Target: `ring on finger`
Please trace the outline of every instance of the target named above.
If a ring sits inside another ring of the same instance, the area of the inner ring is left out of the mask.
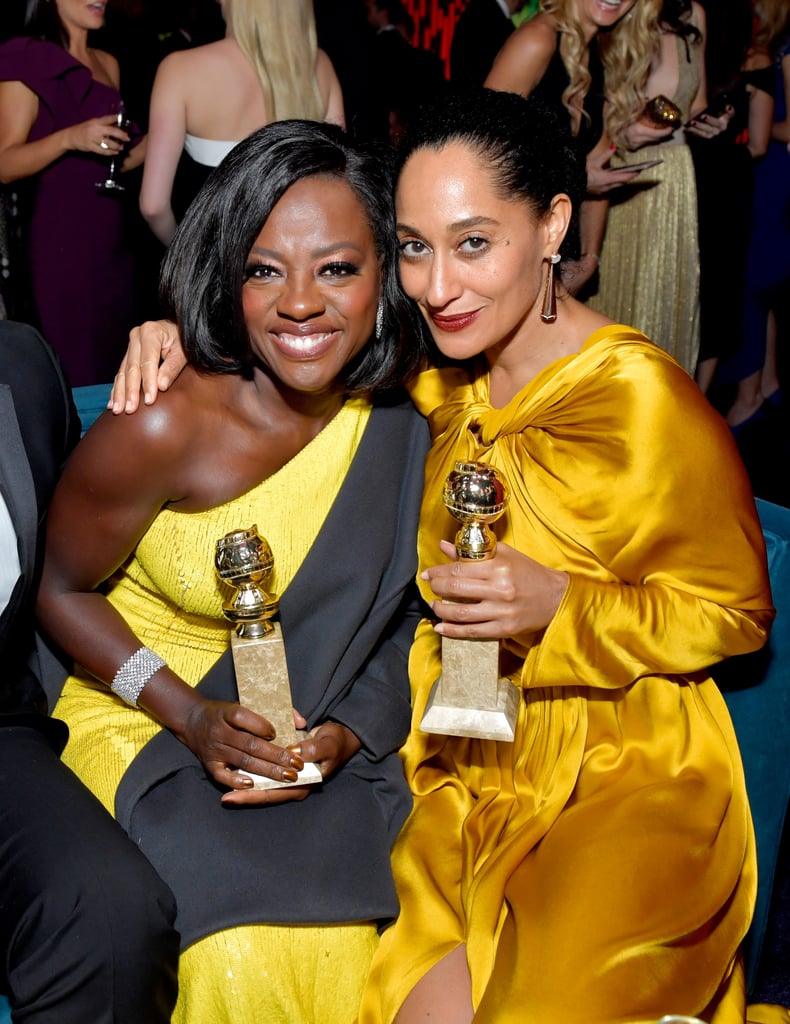
[[[101,140],[99,144],[100,148],[104,150],[109,150],[109,145],[105,136]]]

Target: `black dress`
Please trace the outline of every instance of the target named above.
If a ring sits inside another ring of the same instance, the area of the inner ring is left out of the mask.
[[[737,349],[741,339],[746,259],[752,223],[752,205],[754,182],[754,161],[746,144],[749,112],[749,85],[773,96],[775,87],[775,70],[770,67],[743,72],[728,94],[735,113],[726,131],[710,140],[689,136],[697,183],[700,266],[700,361],[715,358],[725,359]]]

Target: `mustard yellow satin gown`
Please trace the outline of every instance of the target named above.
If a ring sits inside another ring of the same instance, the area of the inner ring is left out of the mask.
[[[737,950],[750,922],[756,888],[755,848],[740,756],[725,702],[705,669],[720,658],[762,646],[773,616],[761,533],[749,487],[727,428],[670,357],[632,329],[616,325],[595,331],[580,353],[548,366],[502,410],[490,406],[486,374],[472,381],[457,369],[430,371],[417,382],[414,398],[430,418],[434,446],[428,456],[419,548],[421,568],[443,561],[438,540],[452,538],[457,527],[438,497],[455,460],[483,460],[500,469],[512,489],[507,513],[495,526],[499,539],[546,565],[570,572],[570,585],[547,629],[504,641],[504,671],[522,693],[514,743],[427,735],[418,728],[430,689],[440,670],[440,639],[426,620],[419,627],[410,660],[414,726],[402,754],[415,805],[394,848],[393,862],[402,913],[381,939],[362,1002],[360,1024],[389,1024],[416,982],[448,952],[465,943],[478,1024],[653,1024],[665,1013],[697,1015],[716,1024],[744,1024],[744,977]]]
[[[232,530],[257,524],[276,553],[272,591],[282,594],[309,550],[343,482],[369,418],[369,403],[350,400],[324,430],[288,464],[243,496],[206,512],[187,514],[164,508],[141,540],[133,556],[112,581],[108,598],[122,614],[143,643],[154,650],[185,680],[195,686],[229,645],[229,627],[221,606],[227,596],[216,579],[213,562],[215,540]],[[356,1015],[361,991],[379,935],[373,922],[360,924],[283,926],[264,923],[230,928],[208,935],[182,951],[179,967],[179,997],[172,1020],[176,1024],[351,1024]],[[127,706],[101,683],[85,674],[68,678],[54,713],[69,724],[70,736],[63,758],[113,814],[115,793],[125,771],[141,748],[162,729],[145,711]],[[173,836],[173,844],[190,842],[188,836]]]

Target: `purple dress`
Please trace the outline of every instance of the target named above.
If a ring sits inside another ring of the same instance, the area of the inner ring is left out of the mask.
[[[36,177],[28,230],[30,284],[42,332],[61,358],[72,386],[101,383],[111,380],[125,351],[129,328],[133,325],[133,256],[125,237],[123,193],[99,193],[95,185],[107,176],[109,159],[73,150],[44,168]],[[94,80],[90,70],[57,44],[19,37],[0,45],[0,80],[19,80],[39,97],[39,113],[27,139],[33,142],[58,130],[116,110],[121,97],[116,89]]]

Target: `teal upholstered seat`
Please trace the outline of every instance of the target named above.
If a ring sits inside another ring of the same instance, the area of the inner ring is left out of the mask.
[[[73,389],[74,400],[82,425],[83,435],[102,411],[106,408],[112,384],[99,384],[77,387]]]
[[[758,899],[745,950],[748,988],[752,992],[757,978],[757,968],[764,941],[781,839],[790,793],[790,565],[790,509],[759,500],[757,505],[766,541],[773,598],[778,613],[768,643],[763,650],[750,655],[730,659],[714,669],[714,675],[723,691],[732,717],[741,750],[757,840],[758,870]]]

